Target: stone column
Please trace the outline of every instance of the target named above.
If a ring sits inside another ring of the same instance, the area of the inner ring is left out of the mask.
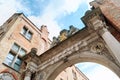
[[[109,48],[109,52],[110,50],[113,54],[113,55],[120,64],[120,44],[116,38],[115,40],[115,38],[107,29],[108,26],[107,26],[105,22],[104,22],[100,19],[97,17],[95,17],[95,18],[91,20],[93,27],[93,28],[96,32],[97,30],[100,35],[104,40],[108,46]]]
[[[109,52],[112,52],[113,55],[119,63],[120,65],[120,44],[114,37],[107,29],[108,28],[109,28],[106,24],[105,20],[101,11],[100,8],[96,8],[91,11],[87,12],[85,16],[83,17],[82,18],[83,22],[88,26],[90,31],[94,31],[98,33],[99,35],[100,33],[100,35],[104,40],[108,46],[110,48],[107,48],[111,51]]]
[[[24,80],[31,80],[31,78],[32,72],[30,70],[26,70]]]
[[[100,29],[100,34],[101,36],[104,40],[108,46],[110,50],[111,50],[114,56],[118,61],[120,64],[120,44],[110,32],[105,28],[104,27],[101,31]]]

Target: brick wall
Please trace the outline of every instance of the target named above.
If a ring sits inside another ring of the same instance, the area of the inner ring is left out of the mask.
[[[120,5],[120,0],[98,0],[91,2],[90,5],[96,7],[94,8],[99,7],[100,7],[101,10],[103,14],[109,22],[109,24],[113,25],[111,26],[115,28],[114,31],[110,32],[116,37],[116,40],[117,38],[119,42],[120,40],[120,7],[119,3]]]
[[[45,51],[50,48],[50,40],[48,38],[48,33],[47,28],[38,29],[38,28],[22,14],[17,16],[17,18],[15,18],[16,14],[15,15],[14,14],[12,18],[14,19],[9,23],[9,26],[7,22],[2,26],[7,27],[7,29],[5,33],[1,39],[0,40],[0,72],[3,72],[7,70],[8,72],[13,73],[15,74],[12,76],[17,76],[19,78],[18,76],[20,76],[20,73],[17,72],[11,68],[3,64],[13,44],[16,43],[27,51],[28,54],[32,48],[37,48],[38,50],[37,54],[38,56],[42,54]],[[24,26],[25,26],[31,31],[33,35],[31,39],[31,40],[26,39],[22,33],[21,35],[21,30],[22,30]]]

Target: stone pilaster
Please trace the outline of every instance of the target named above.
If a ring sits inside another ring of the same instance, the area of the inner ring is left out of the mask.
[[[118,61],[120,64],[120,42],[119,44],[118,40],[116,40],[114,36],[107,30],[108,26],[106,26],[105,22],[103,22],[100,18],[96,17],[91,20],[91,24],[93,25],[93,29],[99,33],[100,35],[104,40],[109,48],[109,49],[113,54],[113,55]]]
[[[110,50],[113,54],[114,56],[118,61],[120,64],[120,44],[110,32],[105,28],[103,28],[103,29],[99,31],[99,32],[101,36],[104,40],[108,46]]]
[[[24,80],[31,80],[32,72],[33,71],[27,70],[26,69]]]
[[[33,62],[28,62],[28,63],[26,67],[24,80],[29,80],[33,79],[33,76],[32,76],[37,70],[37,65]],[[35,76],[34,75],[34,77],[35,77]]]
[[[101,10],[98,8],[95,9],[91,11],[88,11],[90,12],[86,14],[82,19],[85,24],[93,31],[97,32],[103,39],[107,45],[109,50],[112,54],[115,59],[120,63],[120,44],[115,38],[115,37],[106,29],[110,27],[108,26],[107,26],[103,16],[102,15]]]

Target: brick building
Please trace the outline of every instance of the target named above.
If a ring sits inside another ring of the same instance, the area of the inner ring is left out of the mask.
[[[0,80],[21,80],[21,76],[23,77],[25,76],[20,74],[25,71],[21,70],[22,69],[20,68],[25,66],[21,66],[23,57],[28,54],[31,50],[32,49],[37,49],[37,53],[35,53],[39,56],[40,55],[50,48],[51,41],[50,41],[48,37],[49,33],[46,26],[44,25],[43,24],[39,30],[24,14],[20,13],[16,13],[11,17],[1,26],[0,27]],[[73,70],[76,71],[77,75],[82,76],[80,77],[84,78],[82,73],[79,73],[78,70]],[[58,80],[62,79],[60,77],[56,79]],[[70,67],[69,70],[72,70]],[[67,72],[67,69],[66,70]],[[4,75],[6,76],[3,76]]]
[[[45,25],[41,26],[41,29],[38,29],[25,15],[20,13],[16,13],[10,18],[1,26],[0,27],[0,80],[22,80],[25,75],[21,75],[24,71],[25,68],[21,68],[24,70],[19,69],[22,67],[25,67],[23,66],[19,66],[22,64],[23,56],[24,56],[30,52],[31,52],[31,49],[36,49],[32,51],[36,51],[37,48],[37,56],[41,55],[43,53],[50,48],[51,41],[48,38],[49,33]],[[119,24],[120,18],[120,6],[118,5],[120,2],[119,0],[95,0],[89,4],[93,5],[92,6],[92,10],[99,7],[101,9],[102,13],[103,16],[107,25],[105,27],[106,29],[109,25],[109,30],[119,42],[120,40],[120,22]],[[65,69],[62,73],[65,77],[61,76],[61,75],[56,78],[58,80],[63,80],[67,78],[67,75],[64,75],[65,73],[69,72],[69,70],[69,69]],[[23,80],[31,80],[34,75],[34,72],[30,73],[26,70],[27,73],[25,79]],[[71,72],[70,74],[73,73],[73,79],[75,75],[78,74],[75,68],[70,69]],[[39,78],[38,79],[44,78],[42,77],[46,75],[41,73],[42,76]],[[63,40],[67,37],[62,36],[62,40]],[[27,67],[29,64],[24,63],[25,66]],[[43,55],[42,59],[47,57],[44,55]],[[96,48],[100,49],[99,46],[96,46]],[[86,79],[82,74],[82,78]],[[64,62],[65,61],[67,60],[65,56]],[[36,60],[35,58],[33,61]],[[118,46],[117,49],[118,51]],[[30,54],[33,55],[35,54]],[[28,57],[30,56],[29,54]],[[73,71],[75,70],[76,72]],[[52,49],[54,49],[53,47]],[[113,50],[112,48],[111,50]],[[118,55],[117,57],[119,57]],[[31,71],[30,69],[29,71]],[[74,80],[76,80],[75,78]],[[119,58],[118,59],[119,61]],[[47,73],[47,70],[46,71]],[[117,73],[117,70],[116,71]],[[118,72],[119,74],[119,71]]]
[[[48,33],[46,26],[41,26],[41,29],[38,29],[29,19],[24,16],[24,14],[20,13],[16,13],[6,21],[0,28],[0,56],[1,54],[0,59],[0,70],[1,74],[3,72],[8,72],[13,74],[16,79],[17,80],[18,80],[19,77],[16,77],[20,75],[20,73],[19,71],[21,66],[20,66],[22,61],[22,57],[28,53],[29,51],[30,53],[31,48],[37,48],[38,50],[37,56],[38,55],[39,55],[43,53],[45,51],[50,48],[50,44],[51,42],[48,38],[49,31]],[[8,79],[6,78],[5,78],[6,80]]]
[[[91,2],[90,1],[90,5],[91,5],[93,9],[96,8],[100,7],[99,8],[101,9],[102,13],[106,19],[107,24],[110,28],[112,30],[110,30],[112,34],[116,37],[116,38],[120,43],[120,21],[119,23],[120,19],[120,7],[119,3],[120,5],[120,0],[95,0]]]
[[[89,80],[77,67],[73,66],[71,67],[69,67],[63,71],[57,76],[55,80]]]

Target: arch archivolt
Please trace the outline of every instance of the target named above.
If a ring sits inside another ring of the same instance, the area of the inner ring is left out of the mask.
[[[78,53],[79,52],[88,51],[92,51],[91,48],[93,44],[94,41],[96,45],[96,43],[102,43],[103,45],[102,40],[103,39],[100,39],[96,33],[94,33],[85,38],[79,41],[71,46],[70,46],[67,48],[63,50],[59,53],[56,54],[58,55],[52,56],[53,57],[45,61],[41,64],[39,66],[40,71],[41,70],[47,67],[48,66],[53,64],[61,60],[66,61],[66,58],[70,56],[71,55],[72,55],[77,52]],[[93,52],[96,53],[98,52]]]
[[[88,27],[87,27],[76,33],[69,38],[65,40],[58,45],[55,46],[51,49],[47,51],[43,54],[39,56],[37,56],[34,54],[36,51],[32,54],[29,54],[25,60],[28,66],[28,67],[32,67],[36,73],[35,79],[33,80],[54,80],[57,75],[63,70],[68,67],[80,62],[94,62],[103,65],[107,67],[117,74],[120,78],[120,53],[119,55],[120,49],[119,50],[120,45],[119,43],[109,31],[108,28],[107,24],[105,24],[105,20],[104,20],[102,15],[100,9],[96,9],[88,14],[87,14],[82,18],[84,22]],[[29,76],[25,76],[25,79],[23,80],[30,80],[31,76],[30,74]],[[33,64],[28,65],[29,62],[33,62],[35,64],[33,67]],[[31,53],[33,52],[32,50]],[[30,60],[29,58],[30,56]],[[33,74],[32,72],[31,74]]]
[[[43,73],[44,73],[44,76],[41,77],[44,78],[40,80],[54,80],[57,75],[63,70],[66,68],[71,66],[77,63],[82,62],[93,62],[103,65],[107,67],[117,74],[120,78],[120,66],[116,63],[114,58],[110,53],[106,46],[106,45],[102,39],[98,38],[100,39],[97,39],[93,42],[88,44],[88,43],[84,41],[74,45],[68,49],[67,49],[61,53],[55,56],[53,57],[55,58],[50,59],[41,65],[39,66],[39,70],[40,74]],[[39,75],[38,75],[39,77],[41,76]]]
[[[36,75],[34,79],[35,80],[54,80],[60,72],[64,70],[64,69],[73,65],[77,63],[84,62],[93,62],[103,65],[107,67],[117,74],[120,78],[120,66],[117,61],[116,59],[109,50],[108,46],[106,44],[103,39],[96,34],[97,33],[93,33],[87,37],[83,39],[63,50],[59,53],[58,53],[54,56],[51,57],[53,58],[50,58],[45,61],[41,62],[39,58],[40,57],[38,57],[34,55],[30,57],[32,57],[30,63],[33,62],[35,67],[32,67],[36,73],[35,75]],[[28,67],[34,66],[33,65],[33,64],[29,64]],[[38,62],[35,62],[36,61]]]
[[[105,56],[97,54],[92,53],[89,51],[86,51],[72,55],[69,57],[68,56],[68,61],[67,62],[61,61],[55,64],[48,67],[48,70],[53,70],[51,71],[50,72],[48,76],[47,76],[45,80],[54,80],[58,74],[66,68],[71,66],[77,63],[84,62],[94,62],[105,66],[110,69],[114,72],[120,77],[120,72],[119,65],[118,67],[115,63],[114,65],[114,62],[109,59]]]

